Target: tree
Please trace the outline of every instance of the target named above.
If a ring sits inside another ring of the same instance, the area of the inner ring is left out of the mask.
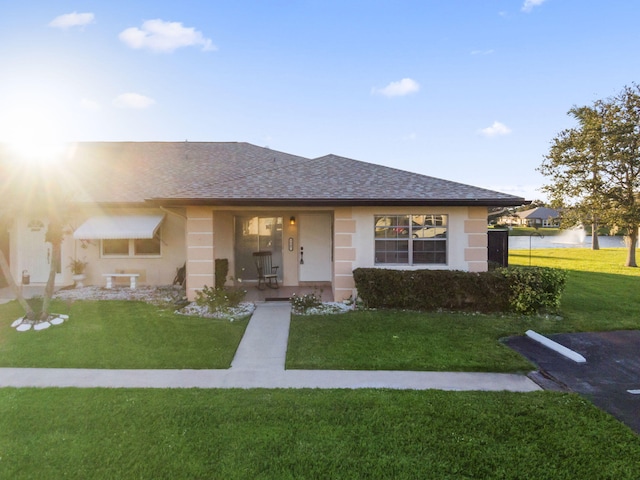
[[[65,197],[61,171],[54,163],[31,164],[18,161],[13,155],[0,155],[3,178],[0,188],[0,192],[13,201],[5,202],[0,212],[0,227],[6,229],[8,224],[17,216],[25,214],[47,218],[48,224],[44,240],[51,243],[50,270],[44,292],[41,312],[35,312],[26,300],[12,275],[4,252],[0,250],[0,268],[16,298],[24,310],[27,319],[35,321],[44,321],[48,319],[50,306],[54,291],[56,274],[59,268],[59,261],[69,203]]]
[[[553,206],[563,208],[563,218],[573,222],[592,223],[594,242],[591,248],[598,249],[597,228],[603,223],[617,228],[628,236],[630,242],[625,266],[637,267],[635,251],[640,223],[640,86],[625,87],[617,96],[594,102],[592,106],[574,107],[568,113],[578,121],[577,127],[562,131],[552,141],[552,145],[539,170],[542,174],[551,178],[551,183],[542,187],[550,196]]]

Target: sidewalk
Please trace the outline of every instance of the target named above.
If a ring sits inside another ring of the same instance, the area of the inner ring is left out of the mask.
[[[348,389],[365,388],[380,388],[421,390],[434,389],[459,391],[466,390],[496,391],[503,390],[525,392],[540,390],[539,386],[524,375],[487,373],[441,372],[318,370],[284,370],[291,307],[288,303],[278,302],[258,304],[242,339],[230,369],[222,370],[120,370],[0,368],[0,387],[71,387],[90,388],[95,387],[118,388],[340,388]]]

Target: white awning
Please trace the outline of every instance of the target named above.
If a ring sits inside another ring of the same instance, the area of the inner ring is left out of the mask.
[[[164,215],[113,215],[111,216],[101,216],[91,217],[75,230],[73,235],[75,239],[87,240],[110,239],[152,239],[164,218]]]

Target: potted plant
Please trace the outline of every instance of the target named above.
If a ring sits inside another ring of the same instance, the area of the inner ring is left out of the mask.
[[[80,288],[84,287],[83,282],[86,277],[85,272],[84,274],[87,264],[87,262],[77,259],[71,258],[70,261],[69,267],[72,272],[73,276],[72,277],[75,283],[76,288]]]

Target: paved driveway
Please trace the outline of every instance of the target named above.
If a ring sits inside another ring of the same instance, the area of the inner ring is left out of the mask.
[[[579,364],[543,346],[527,337],[511,337],[504,342],[537,365],[543,375],[549,377],[562,387],[580,394],[592,401],[598,407],[608,412],[640,434],[640,330],[587,333],[557,334],[547,337],[581,354],[587,359],[586,363]],[[638,391],[637,395],[628,391]]]

